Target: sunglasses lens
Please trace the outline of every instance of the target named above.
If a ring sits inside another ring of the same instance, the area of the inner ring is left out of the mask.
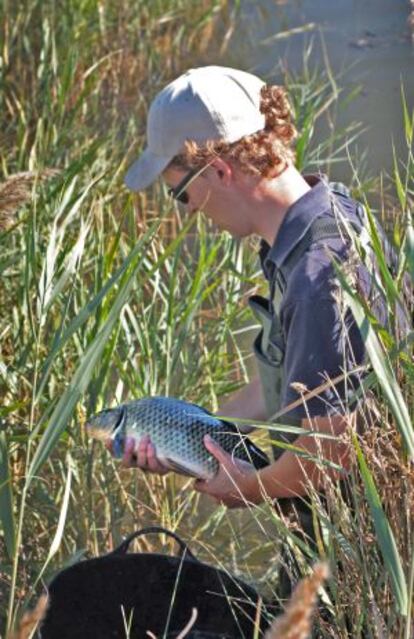
[[[186,191],[181,192],[183,193],[178,194],[178,195],[176,198],[179,202],[184,204],[188,204],[189,200],[189,197]]]
[[[193,180],[195,175],[200,172],[200,169],[191,169],[185,176],[177,186],[168,190],[168,194],[175,199],[181,203],[185,204],[189,204],[189,195],[185,189],[189,183]]]

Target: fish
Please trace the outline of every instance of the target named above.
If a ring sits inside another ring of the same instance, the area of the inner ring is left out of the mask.
[[[151,396],[128,402],[113,408],[103,410],[88,419],[86,425],[86,431],[91,437],[105,441],[111,440],[113,456],[122,458],[126,437],[133,437],[138,444],[144,435],[149,436],[156,449],[157,458],[165,465],[177,473],[205,480],[211,479],[217,472],[220,463],[206,450],[203,439],[205,435],[209,435],[228,453],[239,459],[252,463],[255,468],[260,469],[270,464],[268,456],[247,437],[243,435],[234,423],[217,417],[201,406],[180,399],[160,396]]]

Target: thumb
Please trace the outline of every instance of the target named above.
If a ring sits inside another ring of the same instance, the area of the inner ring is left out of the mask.
[[[231,461],[231,456],[215,441],[208,435],[205,435],[204,440],[204,444],[206,448],[216,459],[220,463],[226,465]]]
[[[208,492],[208,482],[207,480],[197,479],[193,484],[193,489],[201,493]]]

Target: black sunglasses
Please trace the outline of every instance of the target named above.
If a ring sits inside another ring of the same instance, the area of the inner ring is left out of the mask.
[[[177,186],[168,190],[168,195],[170,196],[179,202],[184,204],[188,204],[189,200],[189,196],[185,189],[186,187],[191,181],[196,174],[200,173],[200,167],[193,169],[187,173]]]

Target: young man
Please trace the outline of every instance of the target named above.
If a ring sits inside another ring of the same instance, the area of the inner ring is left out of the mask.
[[[161,177],[190,215],[200,210],[222,229],[239,238],[255,234],[262,239],[260,256],[264,274],[269,284],[269,299],[255,296],[248,301],[262,328],[254,344],[259,375],[221,407],[220,414],[254,420],[265,420],[284,410],[279,422],[293,424],[335,437],[318,439],[305,435],[295,436],[295,446],[332,462],[344,470],[328,468],[276,445],[284,438],[273,435],[275,460],[267,467],[257,472],[250,464],[232,458],[213,441],[206,438],[205,446],[220,463],[220,470],[211,481],[195,481],[195,489],[230,507],[241,507],[259,503],[268,497],[285,506],[294,505],[300,512],[302,525],[311,540],[314,536],[310,512],[304,499],[311,484],[319,490],[326,475],[338,482],[349,467],[349,451],[344,434],[347,428],[355,426],[356,412],[349,409],[348,394],[361,383],[359,375],[364,357],[363,342],[350,311],[341,304],[339,289],[332,258],[344,264],[349,253],[343,219],[359,233],[363,222],[359,207],[344,191],[336,192],[322,176],[302,176],[295,167],[293,145],[296,134],[289,103],[283,87],[265,85],[259,78],[238,70],[212,66],[190,70],[163,89],[151,104],[147,127],[147,148],[126,174],[126,185],[135,192],[144,189]],[[157,459],[155,448],[147,437],[135,450],[133,441],[127,441],[124,464],[159,473],[169,472]],[[370,278],[366,268],[360,263],[356,271],[361,289],[368,294]]]
[[[270,300],[255,296],[249,302],[263,328],[254,345],[261,374],[221,407],[220,414],[263,421],[301,398],[304,391],[315,389],[324,384],[325,388],[307,401],[299,402],[280,419],[281,423],[294,423],[305,428],[340,437],[356,418],[346,410],[346,394],[359,377],[355,374],[343,375],[361,365],[364,355],[363,343],[350,313],[340,307],[332,255],[340,262],[347,258],[347,246],[339,218],[345,215],[355,229],[362,224],[357,204],[343,194],[334,193],[322,176],[302,176],[295,167],[292,146],[296,133],[287,96],[281,87],[267,86],[257,77],[239,70],[212,66],[190,70],[163,89],[151,104],[147,127],[147,148],[126,174],[125,184],[133,191],[145,189],[160,176],[190,214],[200,210],[222,229],[239,238],[254,234],[262,238],[261,259],[264,273],[269,282]],[[249,465],[233,459],[212,441],[205,440],[206,447],[220,461],[220,471],[210,482],[196,482],[195,488],[230,507],[262,502],[265,494],[275,499],[306,495],[309,480],[317,489],[321,484],[321,470],[314,463],[292,453],[276,449],[277,461],[258,473]],[[348,445],[339,439],[318,440],[304,435],[295,439],[295,445],[314,454],[318,452],[325,458],[346,469],[348,464]],[[127,442],[124,463],[159,473],[168,472],[157,459],[154,447],[147,438],[135,451],[132,442]],[[364,289],[370,278],[361,266],[359,272]],[[341,475],[337,470],[323,470],[335,479]],[[341,376],[337,384],[325,383]]]

